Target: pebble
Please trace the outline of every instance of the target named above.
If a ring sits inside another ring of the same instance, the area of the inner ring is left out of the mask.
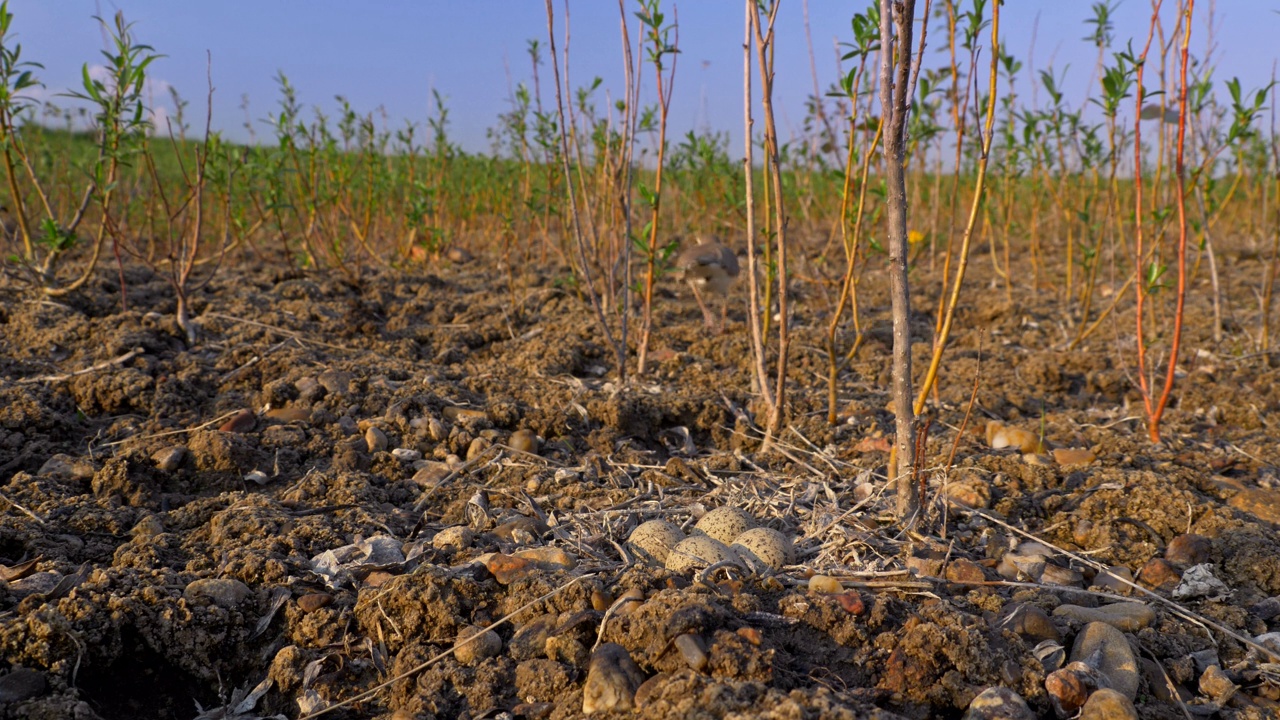
[[[49,476],[54,475],[83,480],[91,479],[95,473],[95,469],[91,462],[73,457],[66,454],[59,453],[52,456],[44,462],[37,472],[37,476]]]
[[[998,421],[992,420],[986,425],[986,437],[989,444],[993,449],[1014,448],[1025,454],[1043,453],[1046,449],[1037,435],[1022,429],[1006,425]]]
[[[183,445],[172,445],[155,452],[151,457],[157,468],[165,472],[172,472],[178,469],[187,456],[188,452],[187,448]]]
[[[1165,559],[1179,567],[1185,568],[1209,562],[1212,543],[1208,537],[1193,533],[1187,533],[1176,536],[1168,543],[1164,555]]]
[[[1138,720],[1139,716],[1131,700],[1122,693],[1114,689],[1104,688],[1092,693],[1082,708],[1078,720]]]
[[[1050,640],[1056,642],[1061,642],[1061,634],[1048,614],[1042,609],[1036,606],[1028,604],[1016,604],[1011,607],[1000,622],[1000,627],[1007,629],[1029,640],[1037,641]]]
[[[832,594],[844,592],[844,586],[835,578],[825,575],[814,575],[809,579],[808,590],[810,594]]]
[[[1280,597],[1269,597],[1255,604],[1249,608],[1250,612],[1257,617],[1265,621],[1268,621],[1280,616]]]
[[[972,700],[962,720],[1035,720],[1035,716],[1023,698],[1011,689],[1003,687],[990,687],[979,694]]]
[[[1083,575],[1078,571],[1052,563],[1045,563],[1038,581],[1046,584],[1071,587],[1083,587]]]
[[[406,463],[416,461],[422,458],[421,452],[415,449],[405,448],[396,448],[390,451],[392,455],[401,461]]]
[[[1181,579],[1181,573],[1171,562],[1164,558],[1153,558],[1140,569],[1137,578],[1138,583],[1149,589],[1170,591],[1177,586]]]
[[[700,635],[687,633],[675,637],[674,645],[688,665],[694,670],[700,672],[707,665],[708,659],[706,646]]]
[[[1139,671],[1136,657],[1123,633],[1111,625],[1103,622],[1091,622],[1078,634],[1071,649],[1070,658],[1073,662],[1086,660],[1098,653],[1097,668],[1107,679],[1109,685],[1131,699],[1135,697],[1139,686]]]
[[[979,480],[971,480],[957,483],[950,483],[946,485],[943,492],[949,503],[969,508],[982,509],[990,507],[992,497],[989,484]]]
[[[522,661],[537,658],[545,657],[546,642],[558,623],[558,617],[554,614],[544,614],[534,618],[519,627],[514,634],[508,646],[508,651],[513,660]]]
[[[219,427],[219,431],[229,433],[246,433],[252,431],[257,423],[257,418],[253,411],[249,409],[244,409],[234,415],[226,421]]]
[[[795,548],[789,537],[776,530],[764,527],[749,529],[739,534],[730,547],[743,560],[757,570],[765,568],[775,571],[781,570],[785,565],[792,564],[795,560]]]
[[[1201,693],[1220,705],[1225,705],[1228,700],[1239,688],[1218,665],[1211,665],[1201,675],[1198,684]]]
[[[536,518],[524,517],[518,517],[494,527],[493,534],[505,541],[523,545],[529,545],[539,542],[541,537],[549,531],[548,525]]]
[[[360,432],[358,424],[353,418],[348,415],[342,415],[337,421],[338,428],[344,436],[357,436]]]
[[[707,513],[695,524],[694,529],[695,533],[701,533],[727,545],[733,542],[742,533],[754,526],[755,521],[749,514],[739,508],[728,506],[722,506]]]
[[[546,639],[544,646],[544,652],[548,659],[567,664],[579,669],[587,664],[591,652],[584,643],[572,634],[553,634]]]
[[[1133,594],[1133,588],[1128,584],[1133,582],[1133,574],[1127,567],[1119,565],[1112,565],[1107,570],[1098,573],[1092,582],[1093,586],[1121,595],[1127,596]]]
[[[508,441],[508,446],[512,449],[521,452],[532,454],[537,454],[539,449],[539,440],[537,435],[530,430],[522,429],[512,433]]]
[[[487,413],[482,410],[454,407],[447,407],[443,409],[443,416],[448,420],[464,423],[476,422],[488,419]]]
[[[1090,608],[1069,604],[1059,605],[1053,612],[1054,616],[1065,617],[1080,623],[1103,622],[1123,632],[1135,632],[1152,624],[1156,618],[1156,613],[1150,606],[1143,603],[1122,602],[1095,608]]]
[[[432,547],[442,550],[460,551],[469,548],[474,541],[474,533],[468,526],[460,525],[445,528],[436,534],[431,541]]]
[[[644,680],[644,676],[625,648],[613,643],[604,643],[591,656],[583,692],[583,713],[588,714],[607,711],[633,710],[636,691]]]
[[[948,563],[944,570],[944,577],[951,582],[966,584],[976,584],[986,581],[986,577],[981,565],[971,560],[964,558],[957,558]]]
[[[1089,696],[1099,688],[1107,685],[1107,679],[1095,670],[1083,663],[1075,662],[1066,667],[1052,672],[1046,677],[1045,688],[1056,715],[1060,718],[1071,717],[1085,704]]]
[[[614,599],[611,594],[600,589],[593,589],[590,597],[592,608],[597,611],[603,612],[609,610],[607,609],[613,605]]]
[[[458,631],[453,650],[454,658],[460,663],[467,666],[472,666],[499,654],[502,648],[502,642],[500,638],[494,631],[485,629],[472,625],[465,625]]]
[[[1060,448],[1052,451],[1053,458],[1060,465],[1079,465],[1093,463],[1096,459],[1095,454],[1086,449],[1064,448]]]
[[[296,602],[299,608],[305,613],[310,613],[332,604],[334,600],[333,596],[327,593],[308,593],[298,598]]]
[[[689,570],[708,567],[718,563],[736,559],[735,552],[722,542],[707,535],[700,534],[690,536],[673,547],[666,560],[665,565],[667,569],[677,573],[683,573]]]
[[[1052,456],[1042,453],[1026,453],[1021,456],[1026,464],[1034,466],[1048,466],[1053,464],[1054,460]]]
[[[365,442],[370,453],[385,451],[388,446],[388,439],[385,433],[380,429],[371,425],[365,432]]]
[[[304,422],[309,422],[311,415],[310,411],[305,408],[290,406],[288,407],[274,408],[266,412],[265,416],[270,419],[285,423]]]
[[[645,599],[644,591],[638,587],[632,587],[623,593],[615,602],[614,614],[618,616],[624,616],[629,614],[639,608],[643,603]]]
[[[183,596],[189,602],[211,601],[222,608],[233,608],[252,596],[252,592],[249,587],[242,582],[232,578],[206,578],[196,580],[188,584],[184,590]]]
[[[483,437],[476,437],[469,443],[465,458],[469,462],[478,458],[486,452],[492,444],[491,441]]]
[[[453,471],[446,463],[427,461],[425,465],[417,470],[412,478],[413,482],[422,488],[431,488],[436,486]]]
[[[745,640],[753,646],[760,646],[763,640],[761,632],[757,629],[753,627],[741,627],[736,632],[737,635]]]
[[[345,371],[335,370],[329,370],[320,374],[318,381],[321,386],[330,393],[343,393],[348,392],[353,377],[351,373]]]
[[[47,688],[47,680],[44,673],[32,669],[22,668],[16,668],[0,677],[0,704],[7,703],[18,703],[38,697],[44,694]]]

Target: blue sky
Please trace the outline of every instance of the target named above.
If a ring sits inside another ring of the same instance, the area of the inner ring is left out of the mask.
[[[203,2],[152,0],[10,0],[13,25],[25,57],[46,66],[39,74],[49,96],[79,83],[81,65],[101,63],[102,33],[92,16],[122,10],[135,27],[136,37],[166,56],[151,67],[159,106],[169,103],[165,84],[173,84],[191,104],[191,115],[204,118],[206,51],[211,52],[214,86],[213,125],[235,139],[247,139],[243,95],[260,139],[271,131],[260,122],[279,100],[273,77],[281,70],[290,78],[305,106],[318,105],[332,115],[335,95],[345,95],[359,112],[384,110],[397,127],[406,119],[423,125],[432,112],[431,89],[447,98],[451,139],[469,152],[488,149],[485,131],[507,109],[510,85],[532,79],[526,44],[533,37],[546,44],[545,4],[533,0],[367,0],[357,3],[328,0],[226,0]],[[678,5],[681,49],[670,121],[676,135],[698,127],[730,131],[735,155],[741,150],[742,3],[735,0],[686,0]],[[1034,68],[1070,66],[1066,86],[1071,104],[1078,105],[1093,74],[1096,50],[1084,40],[1091,2],[1084,0],[1007,0],[1002,15],[1007,50]],[[1263,86],[1271,75],[1280,35],[1280,0],[1220,0],[1216,6],[1217,79],[1240,76],[1246,88]],[[575,88],[601,76],[598,107],[605,106],[605,92],[621,93],[622,73],[617,3],[609,0],[572,0],[570,80]],[[783,133],[799,132],[805,98],[813,89],[804,29],[802,0],[783,0],[779,18],[777,60],[779,122]],[[824,90],[837,77],[835,41],[850,40],[849,15],[865,3],[810,0],[808,9],[819,81]],[[1123,0],[1114,17],[1118,49],[1130,36],[1140,46],[1151,13],[1148,0]],[[1209,0],[1198,0],[1192,52],[1203,55],[1207,38]],[[941,35],[934,33],[926,65],[942,64]],[[553,103],[550,64],[541,71],[545,100]],[[1174,0],[1165,0],[1166,32],[1172,32]],[[642,79],[652,102],[653,72],[647,66]],[[1018,90],[1030,94],[1029,78],[1022,79]],[[1034,30],[1036,54],[1027,62]],[[563,0],[557,0],[558,21],[563,19]]]

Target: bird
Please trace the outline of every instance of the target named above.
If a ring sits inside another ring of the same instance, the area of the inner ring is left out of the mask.
[[[740,273],[738,258],[733,250],[714,237],[708,238],[697,236],[698,243],[683,250],[676,257],[675,266],[682,279],[689,284],[704,316],[707,328],[718,328],[702,297],[703,288],[723,297],[727,295],[730,288]],[[720,328],[722,329],[727,314],[728,302],[727,297],[722,310]]]

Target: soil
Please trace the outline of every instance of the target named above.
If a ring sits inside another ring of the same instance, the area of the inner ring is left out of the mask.
[[[1036,643],[1000,621],[1017,606],[1099,605],[1091,567],[1057,556],[1085,578],[1073,587],[1001,579],[997,562],[1017,539],[1002,522],[1105,565],[1139,572],[1187,532],[1208,539],[1196,549],[1229,593],[1179,601],[1186,608],[1250,638],[1280,629],[1280,476],[1276,355],[1253,353],[1234,314],[1215,346],[1206,282],[1194,284],[1178,382],[1160,446],[1147,442],[1133,366],[1132,316],[1122,314],[1074,351],[1063,349],[1073,331],[1052,288],[1003,288],[977,260],[940,381],[927,442],[929,519],[922,534],[899,534],[886,487],[890,327],[884,278],[869,272],[860,291],[867,341],[841,378],[837,425],[827,425],[825,329],[833,291],[811,267],[796,279],[789,429],[774,448],[760,449],[740,285],[725,333],[708,332],[687,288],[662,280],[650,374],[621,386],[589,305],[562,281],[567,273],[482,257],[466,263],[346,274],[227,267],[192,299],[201,339],[191,348],[173,322],[174,296],[162,276],[138,267],[108,268],[77,293],[51,300],[13,283],[0,289],[0,565],[0,718],[296,717],[405,675],[328,718],[580,717],[591,649],[599,642],[621,644],[646,678],[634,709],[605,715],[656,718],[958,718],[983,689],[1005,685],[1020,694],[1038,717],[1053,717]],[[624,543],[637,523],[659,517],[689,528],[704,512],[731,503],[795,538],[799,561],[775,576],[730,569],[688,577],[637,562]],[[1154,602],[1156,621],[1126,637],[1196,704],[1205,704],[1192,654],[1209,649],[1241,690],[1220,708],[1219,717],[1275,717],[1280,690],[1255,649]],[[982,430],[994,418],[1096,456],[1092,464],[1064,466],[987,446]],[[923,257],[914,276],[916,368],[926,363],[938,281]],[[377,540],[397,556],[347,564],[332,577],[317,570],[320,555]],[[449,653],[460,631],[506,617],[496,652]],[[1134,702],[1141,718],[1184,717],[1146,675]],[[547,545],[567,551],[570,563],[494,556]],[[816,572],[844,579],[845,594],[808,594],[807,576]],[[537,433],[536,454],[506,448],[515,430]],[[673,641],[694,633],[706,656],[694,663]],[[947,492],[983,507],[984,517],[941,502]],[[1051,617],[1067,648],[1081,623]],[[1228,307],[1257,307],[1242,281]],[[641,599],[628,613],[609,605],[630,590]],[[976,378],[974,413],[957,439]]]

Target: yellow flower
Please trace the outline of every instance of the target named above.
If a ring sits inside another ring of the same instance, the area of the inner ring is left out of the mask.
[[[925,239],[925,235],[921,231],[915,230],[911,230],[908,234],[908,241],[910,245],[915,245],[921,242]]]

